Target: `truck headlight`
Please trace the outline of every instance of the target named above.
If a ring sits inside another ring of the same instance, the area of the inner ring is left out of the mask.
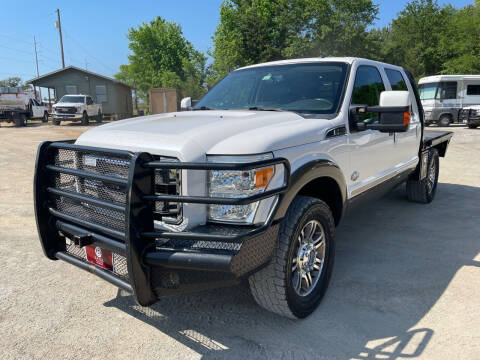
[[[212,170],[208,172],[208,192],[210,197],[235,198],[243,198],[264,192],[275,173],[275,165],[269,166],[246,171],[238,170]],[[250,224],[254,222],[254,217],[260,202],[258,201],[245,205],[220,205],[210,204],[208,207],[208,220],[216,222],[222,222]],[[247,156],[208,156],[208,162],[227,163],[242,163],[259,161],[273,158],[273,154],[267,152],[266,154]]]

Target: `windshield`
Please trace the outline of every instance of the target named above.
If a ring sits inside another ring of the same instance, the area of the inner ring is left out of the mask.
[[[232,72],[223,79],[213,88],[195,105],[194,109],[198,110],[207,109],[215,109],[230,110],[234,109],[269,110],[283,110],[304,113],[319,113],[324,114],[337,112],[343,90],[348,66],[344,63],[323,62],[325,63],[296,64],[256,67]]]
[[[84,103],[84,97],[82,96],[76,96],[66,95],[61,98],[60,102],[71,103]]]
[[[420,99],[423,100],[428,100],[435,99],[436,91],[439,83],[427,83],[425,84],[420,84],[419,87]]]

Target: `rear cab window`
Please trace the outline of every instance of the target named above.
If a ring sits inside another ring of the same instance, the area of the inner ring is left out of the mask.
[[[384,68],[385,74],[386,74],[392,91],[409,91],[411,94],[413,90],[407,84],[407,77],[402,71],[394,69],[388,68]],[[411,123],[415,123],[420,121],[418,106],[415,100],[412,95],[411,99],[412,99],[411,107],[412,105],[412,112]]]
[[[385,69],[385,72],[390,83],[391,87],[393,91],[408,91],[408,87],[407,86],[404,78],[400,71],[391,69]]]

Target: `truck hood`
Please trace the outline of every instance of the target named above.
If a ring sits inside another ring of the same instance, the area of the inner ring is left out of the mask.
[[[77,139],[76,143],[82,145],[137,151],[145,151],[157,155],[172,156],[184,161],[204,160],[205,154],[256,154],[323,140],[325,130],[333,126],[332,120],[320,119],[309,119],[292,112],[248,111],[236,111],[232,110],[216,111],[195,111],[161,114],[135,118],[114,122],[94,128],[84,133]]]

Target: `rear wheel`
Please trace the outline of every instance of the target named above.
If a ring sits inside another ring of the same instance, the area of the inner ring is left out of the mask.
[[[97,123],[101,123],[102,121],[102,114],[100,110],[99,109],[98,114],[96,119]]]
[[[61,124],[61,120],[53,118],[52,121],[53,124],[57,126],[59,126]]]
[[[42,121],[43,123],[47,123],[48,121],[48,112],[45,111],[43,117],[42,116]]]
[[[438,126],[447,127],[450,125],[451,121],[451,117],[452,116],[444,114],[446,115],[442,115],[437,122],[437,124]]]
[[[427,168],[427,172],[426,176],[423,180],[413,179],[408,180],[406,185],[407,195],[409,201],[422,203],[428,203],[432,202],[436,193],[437,186],[438,182],[439,166],[439,157],[437,149],[431,149],[428,154]]]
[[[82,125],[89,125],[89,118],[87,113],[85,112],[83,112],[82,121]]]
[[[249,281],[251,292],[257,303],[265,309],[290,318],[304,318],[313,312],[319,304],[325,293],[330,279],[334,261],[334,235],[335,227],[332,214],[327,204],[320,200],[311,197],[297,196],[292,203],[281,226],[277,245],[271,261],[265,268],[250,276]]]
[[[21,114],[14,118],[14,123],[16,127],[24,127],[26,124],[26,118],[25,114]]]
[[[473,124],[468,124],[468,128],[472,129],[476,129],[478,126],[479,125]]]

